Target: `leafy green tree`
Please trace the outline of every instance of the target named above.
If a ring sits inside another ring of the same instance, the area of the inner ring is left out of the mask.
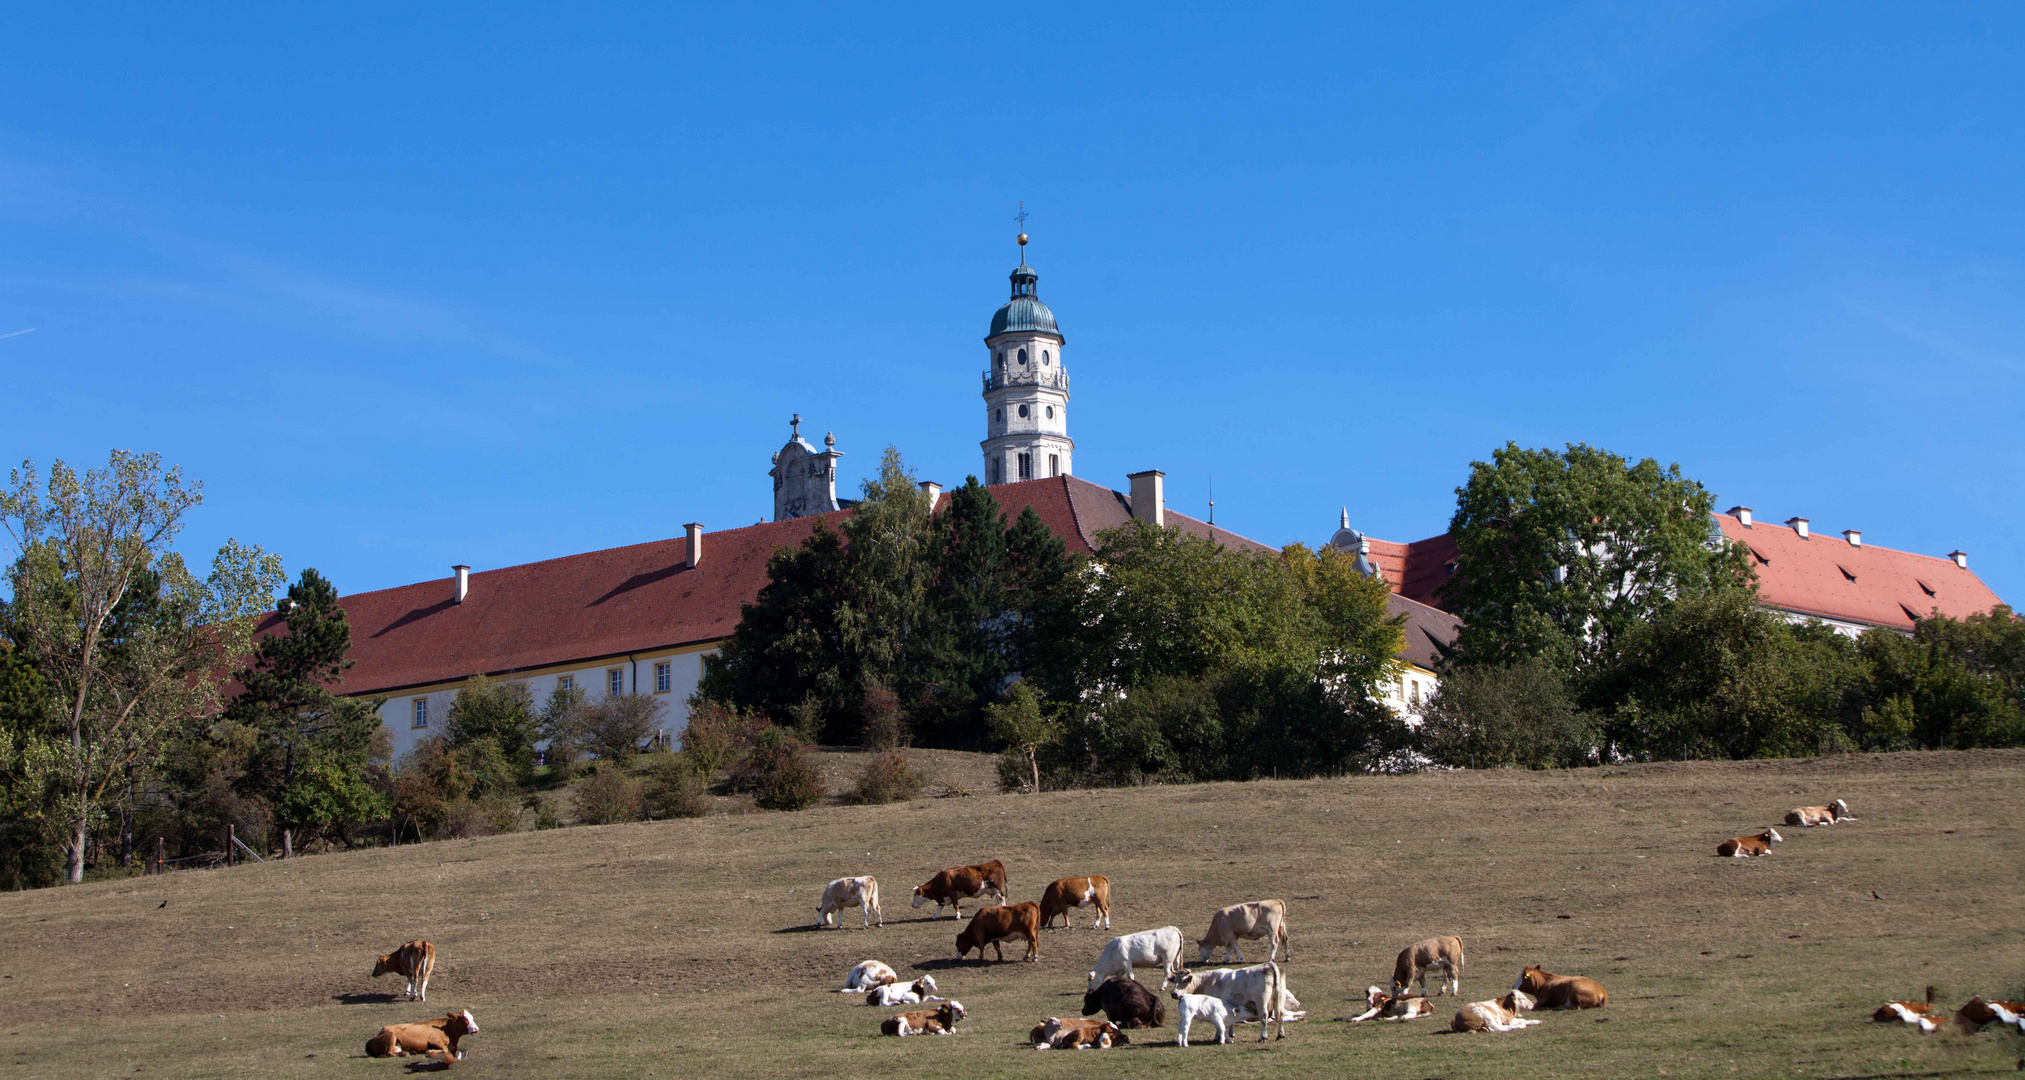
[[[993,736],[1007,747],[1006,753],[1017,762],[1021,789],[1029,793],[1040,792],[1042,784],[1038,755],[1042,749],[1055,741],[1061,726],[1043,715],[1040,700],[1028,684],[1022,680],[1012,686],[1001,701],[986,709]]]
[[[482,741],[489,742],[505,762],[516,785],[526,785],[533,776],[536,742],[540,736],[540,719],[536,714],[531,694],[524,684],[516,682],[495,682],[482,675],[470,680],[453,699],[447,716],[446,736],[454,747],[471,747]]]
[[[743,605],[740,623],[714,656],[705,657],[705,672],[699,691],[703,697],[761,711],[779,724],[805,699],[814,700],[827,715],[844,715],[858,692],[860,665],[856,647],[861,616],[852,600],[844,538],[819,520],[801,545],[777,549],[768,560],[769,579],[751,604]]]
[[[1544,768],[1577,766],[1593,761],[1603,745],[1603,732],[1597,720],[1577,706],[1560,671],[1541,657],[1526,657],[1508,665],[1473,665],[1456,667],[1444,673],[1434,697],[1425,706],[1419,735],[1420,749],[1438,765],[1465,768]]]
[[[1935,615],[1920,621],[1910,636],[1884,631],[1866,632],[1857,648],[1865,666],[1863,728],[1872,743],[1890,741],[1919,748],[1948,749],[2025,745],[2025,628],[2006,606],[1961,621]]]
[[[536,728],[537,737],[545,743],[545,755],[548,765],[555,771],[552,776],[566,778],[572,767],[589,749],[589,736],[586,718],[588,707],[587,695],[580,687],[558,685],[550,693],[537,719]]]
[[[948,506],[935,518],[928,558],[932,568],[924,604],[919,678],[924,691],[917,703],[915,722],[925,737],[946,745],[973,745],[980,741],[979,707],[995,697],[1011,671],[1010,620],[1006,617],[1011,579],[1007,562],[1006,526],[998,503],[973,476],[950,494]]]
[[[53,741],[62,736],[61,708],[44,679],[16,650],[7,629],[7,606],[0,602],[0,888],[17,889],[55,884],[62,872],[62,848],[49,842],[47,823],[56,806],[50,783],[29,775],[24,755],[28,745]]]
[[[584,723],[590,749],[602,759],[622,765],[629,763],[642,749],[642,744],[657,731],[664,708],[660,699],[650,694],[631,693],[608,697],[588,707],[584,715]]]

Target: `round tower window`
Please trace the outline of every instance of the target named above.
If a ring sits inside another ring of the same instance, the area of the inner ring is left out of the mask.
[[[1018,351],[1017,357],[1019,364],[1024,365],[1028,363],[1028,358],[1027,351],[1023,348]]]
[[[1055,411],[1053,406],[1046,406],[1046,417],[1051,420],[1054,419]]]
[[[1048,366],[1051,362],[1051,356],[1048,350],[1043,350],[1043,366]]]
[[[1029,407],[1025,404],[1018,405],[1018,413],[1021,418],[1026,418],[1029,414]]]

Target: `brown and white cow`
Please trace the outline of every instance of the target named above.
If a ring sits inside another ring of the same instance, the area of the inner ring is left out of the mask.
[[[1839,799],[1827,805],[1800,807],[1789,812],[1784,819],[1785,824],[1802,827],[1813,827],[1819,825],[1828,825],[1847,820],[1854,820],[1845,801]]]
[[[957,1022],[967,1015],[961,1002],[951,1000],[932,1010],[922,1010],[898,1014],[888,1017],[882,1022],[881,1031],[883,1035],[903,1037],[922,1034],[949,1034]]]
[[[884,1007],[906,1004],[919,1004],[943,999],[934,993],[938,986],[932,976],[924,976],[913,983],[904,986],[897,983],[875,987],[866,994],[866,1005]]]
[[[1239,939],[1254,940],[1265,938],[1269,941],[1268,963],[1276,960],[1283,949],[1286,953],[1285,960],[1292,960],[1284,900],[1273,899],[1237,904],[1224,908],[1213,916],[1209,929],[1197,943],[1200,949],[1200,962],[1209,963],[1214,949],[1225,949],[1225,962],[1244,963],[1237,943]]]
[[[844,993],[865,992],[875,988],[892,984],[898,981],[897,973],[889,966],[877,960],[866,960],[853,967],[847,975],[846,986],[837,992]]]
[[[426,991],[435,961],[435,947],[426,940],[417,939],[406,943],[390,954],[378,957],[372,974],[375,978],[388,973],[400,974],[407,979],[406,996],[409,1000],[426,1001]]]
[[[368,1057],[386,1057],[437,1052],[444,1054],[446,1062],[463,1058],[457,1044],[463,1036],[476,1033],[480,1030],[469,1010],[425,1021],[384,1026],[365,1046]]]
[[[1457,936],[1443,936],[1423,940],[1403,949],[1396,959],[1390,990],[1393,995],[1404,995],[1411,984],[1418,981],[1422,996],[1428,995],[1425,978],[1431,970],[1442,976],[1437,983],[1436,994],[1443,991],[1460,996],[1459,984],[1465,961],[1463,941]]]
[[[827,884],[820,899],[815,927],[819,929],[832,924],[841,930],[841,911],[853,907],[862,908],[863,928],[870,929],[874,924],[883,927],[883,917],[880,909],[878,884],[875,877],[865,876],[839,878]]]
[[[1040,901],[1043,928],[1048,927],[1057,916],[1061,917],[1065,928],[1074,926],[1068,911],[1089,903],[1094,906],[1096,917],[1092,923],[1092,928],[1111,928],[1110,887],[1108,877],[1101,875],[1058,879],[1047,886]]]
[[[1538,1024],[1542,1021],[1523,1018],[1520,1014],[1533,1008],[1535,1004],[1524,991],[1514,990],[1497,999],[1471,1003],[1458,1012],[1452,1021],[1450,1030],[1456,1033],[1486,1031],[1504,1032]]]
[[[1130,1038],[1113,1022],[1050,1017],[1030,1030],[1030,1040],[1036,1050],[1061,1049],[1108,1048],[1115,1045],[1130,1045]]]
[[[1388,994],[1382,987],[1370,986],[1367,991],[1368,1010],[1358,1015],[1338,1017],[1338,1021],[1361,1022],[1376,1019],[1402,1021],[1408,1021],[1431,1015],[1433,1011],[1432,1003],[1424,996],[1406,996],[1402,994]]]
[[[1903,1023],[1916,1025],[1925,1033],[1932,1033],[1940,1028],[1946,1019],[1945,1011],[1935,1006],[1937,988],[1929,984],[1925,989],[1925,1002],[1887,1001],[1873,1013],[1872,1021],[1884,1023]]]
[[[1536,965],[1526,967],[1512,988],[1531,996],[1539,1009],[1582,1009],[1604,1007],[1608,1002],[1608,992],[1598,983],[1586,977],[1554,975]]]
[[[2025,1035],[2025,1005],[2018,1002],[1987,1000],[1978,995],[1963,1005],[1954,1016],[1955,1025],[1964,1035],[1973,1035],[1993,1021],[2017,1027],[2021,1033]]]
[[[1007,938],[1023,938],[1027,943],[1026,961],[1037,961],[1040,917],[1040,906],[1032,901],[982,909],[974,913],[970,922],[958,936],[957,945],[960,960],[974,948],[982,961],[984,946],[989,945],[997,952],[997,959],[1003,960],[1002,941]]]
[[[1186,994],[1210,996],[1224,1001],[1235,1021],[1257,1021],[1260,1025],[1260,1041],[1267,1040],[1267,1029],[1274,1028],[1276,1038],[1284,1038],[1284,1024],[1289,1021],[1290,1004],[1284,975],[1277,963],[1269,962],[1238,969],[1219,969],[1197,972],[1183,970],[1175,975],[1171,993],[1177,997]]]
[[[960,900],[990,894],[995,904],[1004,904],[1006,888],[1006,870],[1001,860],[992,860],[986,863],[943,869],[927,882],[913,890],[912,906],[918,909],[931,900],[937,905],[935,918],[941,918],[944,905],[954,907],[956,917],[961,917]]]
[[[1717,848],[1718,856],[1742,858],[1768,855],[1773,844],[1781,843],[1783,839],[1775,829],[1769,828],[1761,833],[1749,836],[1732,838],[1724,841]]]

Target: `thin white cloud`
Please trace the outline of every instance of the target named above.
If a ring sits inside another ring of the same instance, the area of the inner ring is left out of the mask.
[[[1,334],[0,339],[11,338],[35,332],[36,328],[32,327]]]

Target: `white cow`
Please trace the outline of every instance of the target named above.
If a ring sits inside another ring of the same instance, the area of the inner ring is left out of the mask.
[[[1216,1044],[1227,1044],[1231,1042],[1230,1029],[1233,1023],[1229,1009],[1225,1002],[1215,997],[1198,994],[1175,993],[1173,997],[1178,1002],[1179,1030],[1177,1045],[1184,1048],[1189,1045],[1189,1033],[1193,1024],[1200,1021],[1212,1024],[1216,1031]]]
[[[1088,989],[1094,991],[1107,979],[1115,975],[1133,978],[1133,965],[1159,966],[1164,974],[1160,989],[1167,989],[1173,974],[1181,968],[1182,933],[1177,926],[1167,927],[1115,937],[1106,944],[1100,954],[1095,969],[1088,974]]]
[[[848,973],[846,985],[839,993],[862,993],[878,987],[892,984],[898,981],[897,973],[886,964],[875,960],[866,960],[857,965]]]
[[[1224,948],[1226,962],[1244,963],[1237,942],[1241,939],[1251,940],[1266,939],[1269,945],[1268,961],[1278,960],[1283,949],[1287,960],[1291,961],[1291,950],[1287,927],[1285,901],[1274,899],[1237,904],[1222,909],[1213,916],[1208,932],[1197,943],[1200,949],[1199,962],[1209,963],[1214,949]]]
[[[876,987],[867,994],[866,1004],[881,1007],[905,1004],[917,1004],[932,1000],[944,1000],[933,993],[937,988],[932,976],[925,976],[909,985],[890,984]]]
[[[876,879],[869,876],[838,878],[825,887],[819,905],[816,929],[830,924],[841,928],[841,910],[854,907],[863,908],[864,929],[875,925],[884,926],[879,903],[879,888]]]
[[[1268,1028],[1275,1028],[1275,1038],[1284,1038],[1284,1025],[1290,1018],[1289,996],[1283,972],[1277,963],[1270,962],[1237,969],[1217,969],[1199,972],[1181,971],[1172,977],[1176,993],[1211,996],[1222,1000],[1237,1020],[1254,1020],[1260,1024],[1260,1041],[1266,1041]]]

